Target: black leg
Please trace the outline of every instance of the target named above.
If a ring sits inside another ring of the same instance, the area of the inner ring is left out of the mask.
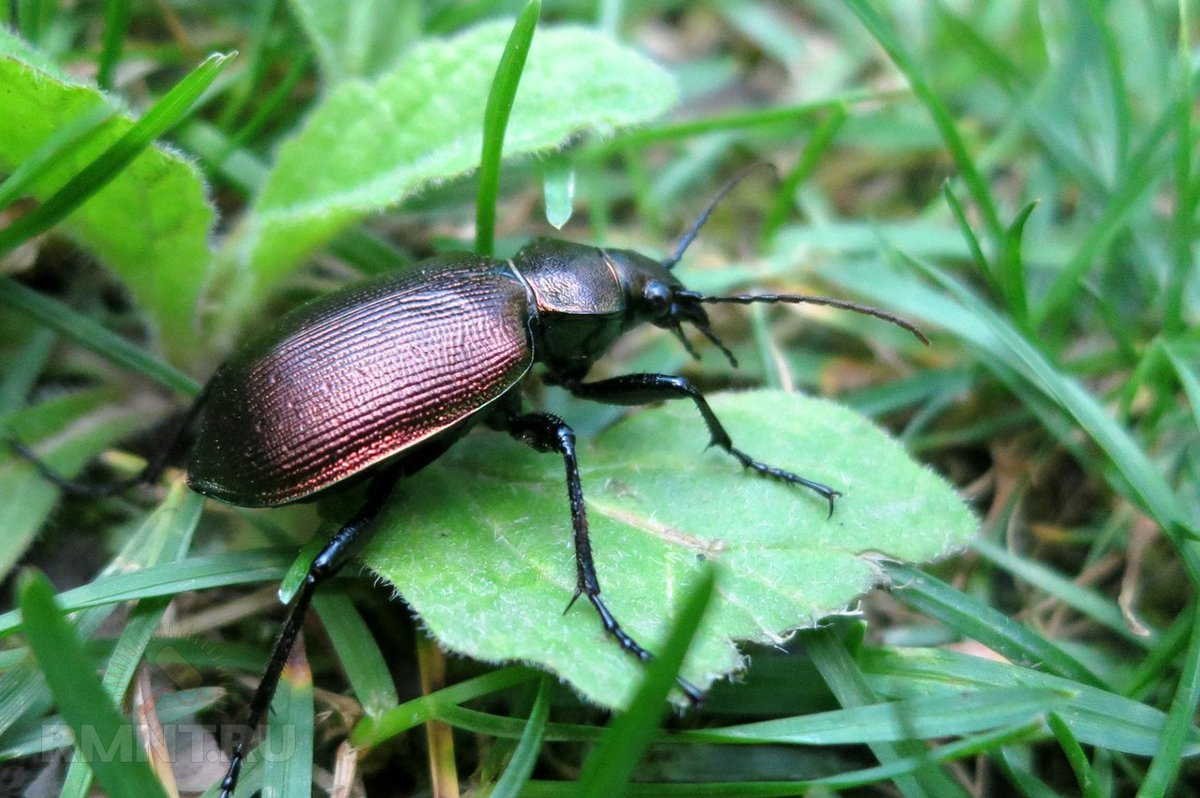
[[[305,619],[310,602],[317,587],[337,573],[366,538],[364,534],[381,510],[397,476],[392,468],[374,477],[368,486],[366,501],[358,513],[335,533],[314,559],[300,588],[291,602],[286,618],[275,641],[264,673],[251,701],[247,725],[251,735],[257,729],[273,698],[284,666]],[[234,746],[229,767],[221,784],[221,798],[232,798],[247,751],[248,739],[241,739]]]
[[[613,636],[621,648],[645,662],[653,656],[632,638],[620,625],[602,600],[590,544],[588,525],[576,455],[574,431],[559,417],[547,413],[513,414],[505,416],[500,425],[517,439],[542,452],[557,452],[563,457],[573,529],[577,571],[577,582],[574,594],[567,606],[568,611],[583,594],[595,608],[606,631]],[[703,696],[699,689],[685,680],[677,679],[679,685],[692,703],[699,703]]]
[[[582,398],[618,405],[637,405],[672,399],[691,399],[703,417],[710,434],[710,446],[717,446],[736,458],[744,467],[762,476],[791,484],[803,485],[828,500],[830,517],[834,508],[834,500],[842,493],[830,487],[754,459],[733,445],[730,437],[699,390],[682,376],[647,373],[627,375],[589,383],[577,381],[563,381],[559,383],[573,394]]]
[[[130,478],[99,484],[79,482],[62,476],[41,460],[33,450],[13,437],[8,438],[8,445],[15,453],[32,464],[44,478],[68,494],[96,498],[101,498],[121,493],[140,484],[149,484],[158,480],[172,456],[178,449],[187,431],[199,416],[207,398],[207,386],[193,401],[185,414],[171,430],[164,445],[152,453],[142,471]]]

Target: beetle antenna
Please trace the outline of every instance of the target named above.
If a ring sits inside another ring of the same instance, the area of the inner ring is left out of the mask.
[[[677,291],[676,296],[704,303],[728,303],[741,304],[764,303],[814,304],[834,307],[872,316],[896,325],[910,332],[924,344],[929,345],[929,340],[915,325],[900,317],[877,308],[857,303],[825,297],[793,294],[748,294],[725,296],[709,296],[691,291]]]
[[[670,270],[679,262],[685,252],[722,199],[748,175],[759,168],[767,168],[774,174],[776,170],[775,166],[768,162],[762,161],[751,165],[738,173],[727,182],[717,193],[697,218],[679,240],[672,255],[661,263],[664,268]]]

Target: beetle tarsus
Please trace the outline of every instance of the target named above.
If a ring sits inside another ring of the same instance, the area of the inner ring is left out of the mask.
[[[637,405],[673,399],[689,399],[694,403],[704,420],[710,435],[709,447],[717,446],[738,460],[743,467],[765,477],[791,484],[804,486],[827,500],[831,518],[834,507],[834,500],[843,494],[831,487],[754,459],[733,445],[731,438],[700,391],[686,378],[675,375],[644,373],[627,375],[594,382],[562,382],[565,388],[578,397],[616,405]]]
[[[827,518],[833,515],[835,499],[843,495],[840,491],[818,482],[800,476],[794,473],[763,463],[752,458],[737,448],[730,446],[725,449],[740,462],[745,469],[750,470],[763,477],[790,484],[799,485],[809,489],[826,499],[828,503],[829,509]]]

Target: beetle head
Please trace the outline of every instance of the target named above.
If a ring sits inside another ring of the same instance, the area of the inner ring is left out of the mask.
[[[692,356],[699,357],[683,332],[683,322],[690,323],[723,352],[733,366],[737,366],[736,358],[714,333],[703,304],[714,303],[752,304],[757,303],[820,304],[874,316],[906,329],[927,345],[926,337],[912,324],[894,315],[870,306],[826,297],[792,294],[743,294],[727,296],[711,296],[688,290],[670,271],[680,260],[718,204],[748,173],[759,167],[773,168],[770,164],[758,163],[740,172],[721,189],[682,236],[671,255],[661,263],[629,250],[606,250],[605,255],[616,272],[627,298],[631,324],[646,321],[673,332]]]
[[[736,367],[736,360],[712,331],[707,312],[697,300],[697,295],[689,291],[670,271],[670,266],[630,250],[605,250],[605,254],[615,272],[627,299],[628,326],[648,322],[674,333],[693,357],[699,356],[684,334],[682,324],[691,323],[707,338],[720,348]]]

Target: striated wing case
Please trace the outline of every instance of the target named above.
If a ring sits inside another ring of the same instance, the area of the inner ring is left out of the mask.
[[[239,351],[215,373],[188,471],[189,486],[201,493],[241,506],[273,506],[302,499],[454,426],[503,394],[527,372],[534,358],[528,328],[530,311],[524,285],[503,263],[462,255],[425,263],[425,268],[358,284],[320,298],[282,317],[272,328]]]

